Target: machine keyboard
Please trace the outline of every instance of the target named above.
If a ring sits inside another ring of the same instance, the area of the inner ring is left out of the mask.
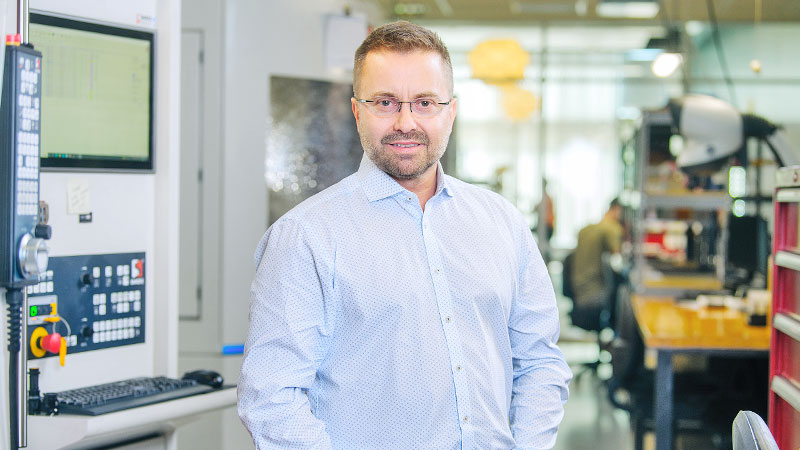
[[[214,391],[213,387],[198,383],[194,380],[174,379],[161,377],[142,377],[64,391],[56,393],[57,399],[57,408],[59,413],[85,415],[99,415],[176,399]]]

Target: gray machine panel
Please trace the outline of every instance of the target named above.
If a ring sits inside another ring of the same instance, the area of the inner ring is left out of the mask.
[[[85,255],[50,258],[48,271],[41,277],[38,284],[27,287],[28,305],[25,317],[27,324],[27,338],[30,343],[31,335],[42,326],[47,333],[58,332],[66,339],[68,354],[141,343],[145,341],[145,252],[117,254]],[[28,360],[38,359],[29,348]],[[58,356],[48,352],[44,357]],[[68,323],[70,332],[64,322]]]

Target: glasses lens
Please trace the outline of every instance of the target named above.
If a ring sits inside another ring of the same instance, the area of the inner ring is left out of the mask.
[[[375,114],[383,116],[389,116],[395,114],[398,110],[400,105],[396,99],[390,98],[377,98],[372,102],[366,104],[371,106]]]
[[[414,101],[412,111],[421,116],[428,116],[436,114],[443,106],[431,99],[418,99]]]

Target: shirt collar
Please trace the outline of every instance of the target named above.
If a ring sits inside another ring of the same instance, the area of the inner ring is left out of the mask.
[[[393,196],[400,192],[406,191],[399,183],[375,165],[364,152],[357,174],[363,189],[367,197],[370,202]],[[446,193],[449,197],[453,195],[452,188],[444,175],[441,163],[437,161],[437,184],[435,196],[442,192]]]

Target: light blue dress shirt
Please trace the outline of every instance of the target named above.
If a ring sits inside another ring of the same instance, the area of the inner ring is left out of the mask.
[[[437,189],[423,211],[417,198],[364,157],[358,172],[309,199],[279,219],[267,231],[256,250],[257,273],[251,289],[250,326],[238,388],[238,412],[259,449],[516,449],[552,449],[572,375],[557,345],[559,326],[554,292],[540,254],[522,215],[501,196],[445,175],[438,165]]]

